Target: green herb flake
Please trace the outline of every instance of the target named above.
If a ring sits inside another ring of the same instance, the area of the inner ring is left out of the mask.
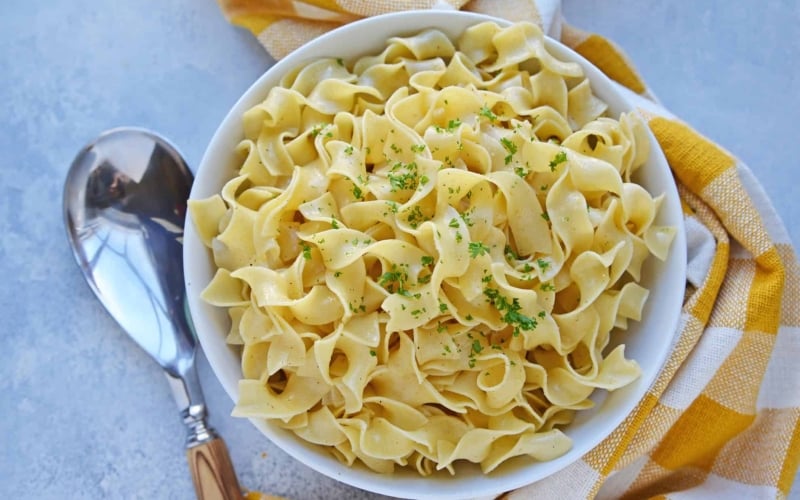
[[[302,247],[302,254],[304,259],[307,260],[311,260],[311,249],[309,245],[303,242]]]
[[[507,244],[507,245],[504,246],[504,253],[507,259],[510,260],[520,260],[521,257],[517,254],[511,246]]]
[[[494,113],[492,111],[487,105],[483,105],[479,111],[479,115],[484,117],[488,119],[493,122],[497,119],[497,115]]]
[[[414,144],[416,145],[412,145],[411,148],[412,152],[419,153],[425,150],[426,149],[426,145],[424,144]]]
[[[449,222],[448,226],[452,228],[456,228],[460,227],[460,224],[457,218],[451,218],[451,220]]]
[[[469,253],[472,258],[475,258],[481,255],[485,255],[489,253],[489,247],[484,244],[480,242],[470,242],[468,246],[469,248]]]
[[[419,181],[417,175],[418,165],[414,162],[404,164],[399,162],[392,166],[391,171],[387,176],[391,186],[391,192],[395,192],[399,190],[414,190],[418,187]]]
[[[473,341],[472,346],[472,350],[475,354],[479,354],[483,351],[483,347],[480,341],[476,339],[476,340]]]
[[[421,264],[424,266],[428,266],[433,264],[435,259],[431,256],[426,256],[428,255],[421,257]]]
[[[419,205],[415,205],[407,217],[407,221],[412,228],[416,229],[419,225],[421,223],[427,220],[429,220],[422,211]]]
[[[504,137],[500,139],[501,144],[508,153],[508,154],[504,159],[505,164],[508,165],[512,160],[514,155],[517,151],[517,145],[513,143],[510,139]]]
[[[563,163],[567,161],[567,157],[566,152],[560,150],[549,163],[550,170],[554,172],[559,164]]]
[[[328,126],[327,124],[318,124],[311,128],[310,135],[315,138],[316,137],[320,134],[322,130]]]
[[[502,314],[502,320],[513,327],[513,335],[518,336],[522,330],[526,331],[533,330],[537,325],[537,320],[520,312],[522,308],[517,297],[510,301],[507,297],[501,295],[499,290],[487,287],[483,292],[489,302]]]
[[[470,212],[466,212],[460,215],[461,218],[468,227],[472,227],[474,224],[470,217]]]
[[[542,272],[546,272],[550,265],[550,263],[542,258],[538,258],[536,262],[538,266]]]
[[[405,289],[405,285],[408,279],[408,273],[404,270],[402,265],[400,266],[392,263],[390,270],[383,273],[379,279],[379,285],[382,286],[391,293],[397,293],[406,296],[410,296],[410,293]]]

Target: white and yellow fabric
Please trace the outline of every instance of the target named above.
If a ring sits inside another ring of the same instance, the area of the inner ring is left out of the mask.
[[[643,80],[618,48],[607,39],[575,29],[561,21],[558,0],[515,0],[511,2],[444,0],[381,1],[331,0],[218,0],[228,20],[252,31],[274,58],[280,58],[319,34],[358,18],[403,9],[434,8],[460,8],[504,17],[512,12],[515,21],[530,20],[583,55],[628,91],[642,109],[674,172],[684,204],[689,250],[686,297],[682,321],[671,356],[647,396],[612,435],[581,459],[555,475],[508,494],[507,498],[555,497],[642,498],[706,498],[712,496],[752,498],[782,498],[788,494],[800,460],[800,369],[796,360],[800,357],[800,268],[787,233],[750,170],[728,152],[704,138],[656,103]]]

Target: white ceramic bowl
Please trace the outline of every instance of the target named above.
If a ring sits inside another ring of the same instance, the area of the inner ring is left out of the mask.
[[[611,394],[596,390],[596,407],[580,414],[564,431],[573,441],[572,450],[555,460],[540,463],[522,458],[513,459],[487,476],[470,464],[458,467],[458,474],[453,477],[445,472],[431,477],[420,477],[414,472],[398,472],[391,476],[374,473],[363,467],[346,467],[326,451],[308,444],[291,433],[263,421],[253,420],[253,424],[274,443],[297,460],[330,477],[363,489],[391,496],[413,498],[472,498],[498,494],[549,476],[573,462],[597,445],[617,427],[641,399],[661,368],[669,351],[678,322],[685,283],[686,248],[680,203],[672,176],[655,139],[651,135],[652,152],[648,161],[639,171],[636,180],[653,194],[665,193],[666,197],[657,223],[679,228],[667,262],[649,259],[644,270],[643,286],[652,290],[640,323],[634,323],[627,332],[615,337],[616,342],[625,343],[627,357],[635,359],[642,367],[642,376],[633,383]],[[243,136],[241,117],[245,111],[265,98],[270,88],[277,85],[282,75],[304,63],[323,57],[341,57],[347,60],[380,52],[390,36],[413,34],[427,28],[439,28],[454,39],[468,26],[490,19],[503,25],[509,22],[471,13],[452,11],[412,11],[370,18],[347,25],[312,41],[273,66],[250,87],[228,113],[213,137],[200,164],[191,194],[192,199],[206,198],[218,192],[240,164],[233,150]],[[237,384],[242,376],[239,355],[224,343],[229,324],[226,311],[204,303],[198,296],[216,272],[210,254],[200,241],[192,224],[188,223],[185,229],[184,251],[186,284],[190,308],[197,335],[214,372],[231,398],[238,400]],[[633,108],[610,80],[579,55],[557,42],[548,39],[548,48],[558,59],[579,62],[590,80],[595,94],[608,104],[613,117]]]

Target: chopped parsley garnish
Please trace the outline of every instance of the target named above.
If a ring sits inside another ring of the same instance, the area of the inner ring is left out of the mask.
[[[542,258],[538,258],[536,262],[538,266],[542,272],[546,272],[550,265],[550,263]]]
[[[513,335],[518,336],[521,330],[528,331],[533,330],[538,324],[535,318],[526,315],[520,312],[522,308],[517,297],[510,301],[507,297],[501,295],[499,289],[490,288],[486,288],[483,292],[489,302],[502,314],[502,318],[504,322],[513,327]]]
[[[501,144],[508,153],[508,155],[503,159],[506,165],[512,162],[513,156],[517,151],[517,145],[513,143],[510,139],[504,137],[500,139]]]
[[[551,171],[556,171],[555,170],[558,165],[567,161],[567,157],[566,152],[560,150],[549,163],[549,168],[550,166]]]
[[[397,289],[396,293],[403,295],[411,295],[405,288],[405,285],[408,279],[408,274],[403,268],[402,270],[403,265],[399,266],[392,264],[390,270],[383,273],[379,279],[379,285],[384,287],[391,293],[395,293],[395,285]]]
[[[479,115],[485,117],[491,121],[496,121],[497,117],[488,106],[484,105],[479,111]]]
[[[421,264],[424,266],[432,265],[434,262],[434,258],[431,256],[423,256],[421,259]]]
[[[490,251],[489,247],[484,244],[480,242],[470,242],[468,246],[469,246],[469,251],[471,258],[475,258],[480,255],[486,255]]]
[[[412,228],[416,229],[419,225],[421,223],[429,219],[422,211],[419,205],[415,205],[408,215],[407,217],[407,221]]]
[[[511,246],[507,244],[504,248],[504,253],[505,255],[508,260],[520,260],[521,257],[517,254]]]
[[[411,146],[411,150],[416,153],[417,153],[421,152],[425,150],[426,146],[425,144],[416,144]]]
[[[309,245],[303,242],[302,247],[302,254],[304,259],[307,260],[311,260],[311,249]]]
[[[555,286],[551,283],[544,283],[540,285],[540,289],[543,291],[554,291],[556,290]]]
[[[472,350],[475,354],[479,354],[483,351],[483,347],[480,341],[476,339],[476,340],[473,341],[472,346]]]
[[[359,186],[355,185],[353,187],[353,194],[356,199],[361,200],[363,199],[363,193],[362,189]]]
[[[472,227],[475,223],[470,219],[470,215],[469,211],[464,213],[460,214],[460,216],[464,222],[468,227]]]
[[[317,124],[311,129],[310,134],[313,137],[317,137],[322,131],[324,129],[329,125],[326,124]]]
[[[399,190],[413,190],[418,187],[419,181],[417,174],[418,170],[417,164],[414,162],[404,164],[398,162],[392,167],[391,172],[387,175],[391,186],[391,192],[395,192]]]
[[[516,175],[517,175],[522,178],[526,178],[529,173],[529,171],[521,167],[515,167],[514,171]]]
[[[348,145],[344,150],[344,152],[348,155],[352,155],[352,154],[354,151],[354,149],[352,145]]]
[[[458,128],[462,123],[460,119],[456,118],[457,119],[452,119],[448,121],[447,128],[448,131],[451,132]]]
[[[451,218],[451,220],[449,222],[448,226],[452,228],[457,228],[460,226],[459,222],[457,218]]]
[[[541,213],[541,216],[544,220],[549,222],[550,220],[549,214],[546,211]]]

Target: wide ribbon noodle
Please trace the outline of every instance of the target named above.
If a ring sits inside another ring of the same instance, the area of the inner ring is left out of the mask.
[[[630,179],[649,154],[644,125],[632,114],[611,118],[578,64],[559,61],[546,51],[541,30],[528,22],[505,27],[485,22],[467,29],[455,44],[437,29],[390,39],[382,53],[347,62],[336,58],[317,60],[290,73],[243,117],[245,136],[237,149],[243,159],[239,171],[215,197],[190,203],[198,232],[212,251],[218,271],[202,295],[207,302],[228,309],[231,321],[228,342],[241,346],[242,372],[235,416],[270,419],[309,442],[329,448],[340,460],[386,473],[401,465],[427,475],[444,468],[454,474],[459,460],[479,463],[485,473],[522,454],[544,462],[568,452],[572,441],[560,430],[578,411],[592,407],[590,396],[596,388],[614,390],[631,382],[641,374],[636,361],[625,359],[623,344],[604,354],[614,332],[639,319],[648,291],[638,284],[643,261],[651,254],[665,259],[675,229],[653,224],[661,201]]]

